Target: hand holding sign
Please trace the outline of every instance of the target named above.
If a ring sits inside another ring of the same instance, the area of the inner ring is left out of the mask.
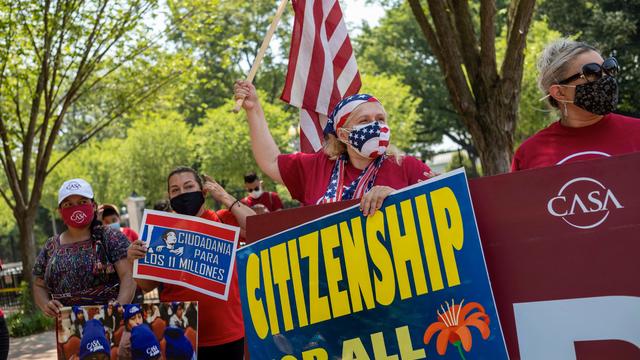
[[[147,248],[145,242],[141,240],[137,240],[132,243],[129,246],[127,250],[127,258],[132,262],[138,259],[144,258],[146,256]]]
[[[373,186],[370,191],[365,194],[361,199],[360,208],[362,211],[364,216],[368,216],[373,215],[376,211],[380,209],[385,198],[391,194],[396,189],[386,186]]]

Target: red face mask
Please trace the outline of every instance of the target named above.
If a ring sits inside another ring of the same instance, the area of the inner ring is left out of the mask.
[[[94,217],[94,211],[93,204],[89,203],[90,204],[84,204],[61,209],[61,213],[63,221],[67,226],[75,228],[83,228],[89,225],[92,221]]]

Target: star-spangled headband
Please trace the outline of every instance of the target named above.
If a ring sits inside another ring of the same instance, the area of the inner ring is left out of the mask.
[[[336,135],[339,128],[343,126],[353,110],[360,105],[367,102],[376,102],[381,103],[376,98],[368,94],[354,94],[343,99],[337,104],[331,113],[324,129],[324,135],[331,134]]]

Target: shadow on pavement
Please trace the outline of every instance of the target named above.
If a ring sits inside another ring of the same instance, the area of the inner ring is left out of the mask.
[[[50,331],[30,336],[18,338],[10,338],[10,344],[9,359],[23,360],[30,359],[36,360],[55,359],[57,358],[56,347],[56,337],[54,331]]]

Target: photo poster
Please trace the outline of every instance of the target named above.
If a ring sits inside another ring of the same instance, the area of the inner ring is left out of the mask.
[[[67,307],[63,308],[56,322],[57,353],[58,359],[65,360],[92,358],[119,359],[143,358],[148,359],[197,359],[198,333],[198,302],[172,302],[162,303],[152,303],[117,305],[94,305]]]
[[[394,193],[386,199],[380,211],[369,217],[363,216],[357,204],[265,238],[238,250],[238,274],[246,337],[251,359],[398,359],[507,359],[507,353],[485,264],[464,170],[456,170]]]
[[[134,270],[133,277],[178,285],[191,289],[222,300],[227,300],[231,281],[240,229],[237,227],[196,217],[151,210],[145,210],[141,229],[141,239],[145,241],[148,249],[145,258],[139,259],[134,262]]]

